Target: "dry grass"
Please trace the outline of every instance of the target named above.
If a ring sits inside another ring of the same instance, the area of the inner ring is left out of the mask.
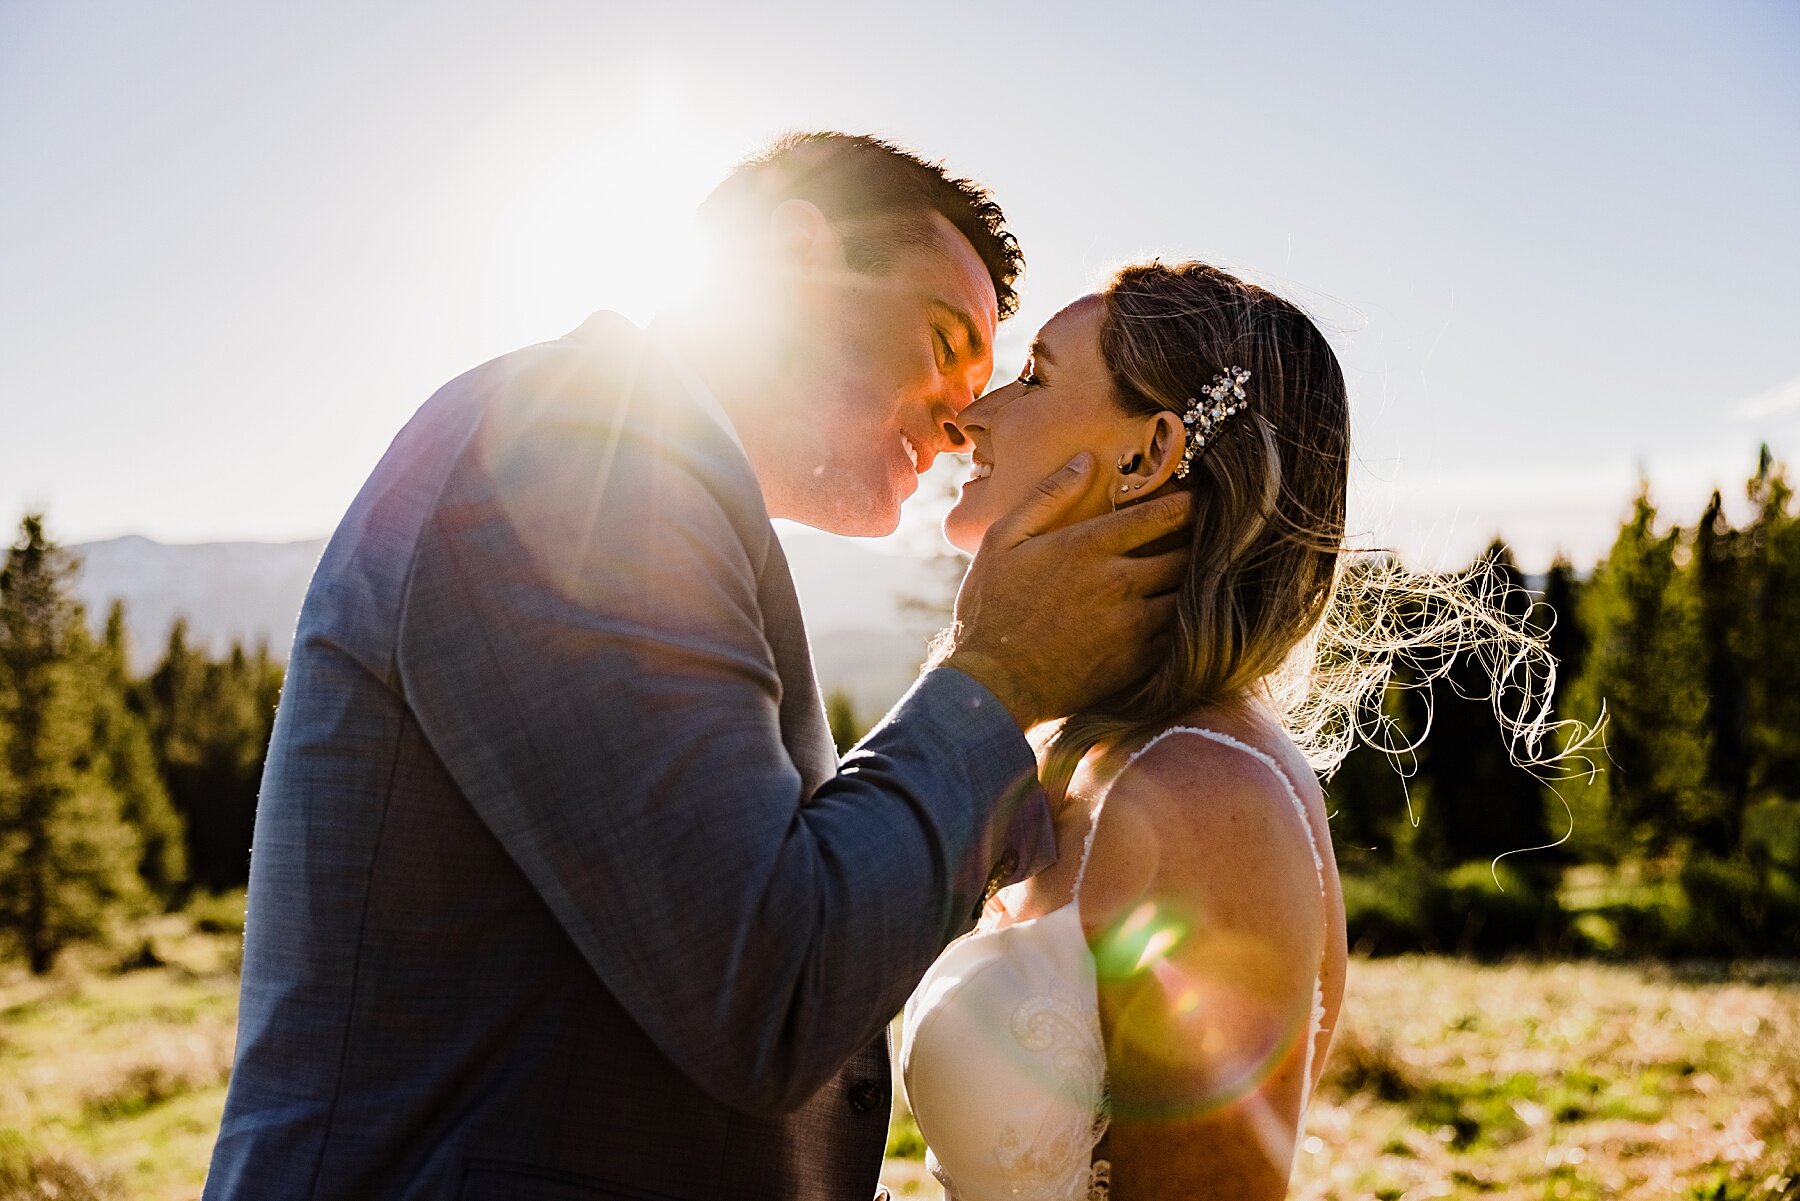
[[[1685,980],[1668,969],[1576,964],[1475,967],[1443,959],[1356,961],[1341,1034],[1311,1113],[1296,1172],[1294,1196],[1310,1201],[1483,1195],[1497,1199],[1800,1198],[1800,974],[1779,967]]]
[[[234,1038],[239,932],[198,933],[191,917],[168,917],[149,922],[141,932],[155,956],[143,956],[143,941],[126,955],[72,954],[46,979],[33,979],[15,965],[0,967],[0,1201],[117,1201],[174,1201],[197,1196],[221,1111]],[[119,964],[155,958],[161,965],[122,971]]]
[[[1480,966],[1444,959],[1354,960],[1344,1021],[1299,1154],[1292,1196],[1303,1201],[1404,1201],[1447,1196],[1501,1199],[1800,1201],[1800,965],[1703,972],[1590,964]],[[233,1038],[239,933],[213,910],[155,921],[142,932],[154,951],[76,958],[42,981],[0,965],[0,1201],[176,1201],[197,1196],[219,1119]],[[903,1110],[896,1115],[884,1180],[902,1197],[940,1196],[919,1163],[920,1143]],[[120,972],[122,960],[160,964]]]
[[[1447,959],[1354,960],[1342,1025],[1306,1126],[1290,1195],[1298,1201],[1415,1201],[1437,1197],[1479,1197],[1507,1201],[1663,1201],[1795,1201],[1800,1198],[1800,964],[1695,971],[1579,963],[1483,966]],[[942,1194],[913,1161],[891,1159],[884,1180],[898,1195],[934,1199]]]

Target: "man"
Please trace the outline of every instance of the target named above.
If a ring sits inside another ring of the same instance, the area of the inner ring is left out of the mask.
[[[965,586],[953,648],[839,769],[821,710],[793,588],[769,519],[783,516],[844,533],[885,534],[934,455],[962,445],[952,419],[989,377],[995,322],[1012,309],[1018,250],[987,194],[877,140],[832,134],[790,138],[739,169],[702,209],[720,270],[682,314],[646,333],[603,313],[563,340],[505,355],[442,388],[398,437],[335,533],[308,593],[257,814],[236,1067],[205,1196],[209,1198],[866,1198],[875,1191],[889,1102],[883,1027],[941,947],[968,926],[988,887],[1022,877],[1055,855],[1023,728],[1101,693],[1136,665],[1118,661],[1170,602],[1141,598],[1171,586],[1177,563],[1120,554],[1181,524],[1180,507],[1143,505],[1098,527],[1045,532],[1085,480],[1070,468],[984,547]]]

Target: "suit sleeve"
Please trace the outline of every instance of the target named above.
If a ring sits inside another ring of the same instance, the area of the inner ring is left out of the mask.
[[[802,1104],[854,1052],[879,1034],[940,948],[964,928],[1007,841],[1045,851],[1050,829],[1031,750],[1001,703],[968,676],[943,668],[926,674],[831,779],[809,796],[780,736],[781,681],[762,631],[757,585],[768,521],[734,514],[693,463],[655,431],[623,422],[533,419],[524,431],[482,428],[458,461],[416,547],[399,637],[399,681],[428,741],[604,984],[675,1064],[720,1101],[747,1110],[781,1110]]]

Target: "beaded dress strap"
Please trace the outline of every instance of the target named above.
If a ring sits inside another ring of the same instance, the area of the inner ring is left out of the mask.
[[[1176,734],[1193,734],[1241,751],[1262,763],[1281,781],[1308,837],[1322,898],[1327,894],[1324,859],[1303,800],[1291,778],[1274,757],[1261,749],[1220,731],[1194,726],[1173,726],[1157,734],[1131,755],[1115,777],[1115,781],[1139,759],[1165,739]],[[1324,1016],[1323,977],[1315,977],[1315,985],[1311,1029],[1307,1040],[1304,1069],[1302,1107],[1303,1114],[1311,1099],[1313,1062],[1316,1054],[1316,1038]],[[1106,798],[1104,792],[1096,805],[1092,823],[1086,837],[1073,891],[1077,903]]]

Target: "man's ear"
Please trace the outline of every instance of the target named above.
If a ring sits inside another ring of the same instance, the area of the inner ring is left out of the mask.
[[[1185,429],[1179,416],[1165,409],[1143,421],[1138,428],[1138,437],[1132,451],[1135,461],[1130,471],[1125,473],[1123,483],[1132,495],[1145,496],[1155,492],[1172,478],[1185,450]]]
[[[835,229],[817,206],[803,199],[790,199],[782,202],[771,212],[768,222],[770,252],[778,263],[803,275],[811,275],[830,268],[842,257],[840,242]]]

